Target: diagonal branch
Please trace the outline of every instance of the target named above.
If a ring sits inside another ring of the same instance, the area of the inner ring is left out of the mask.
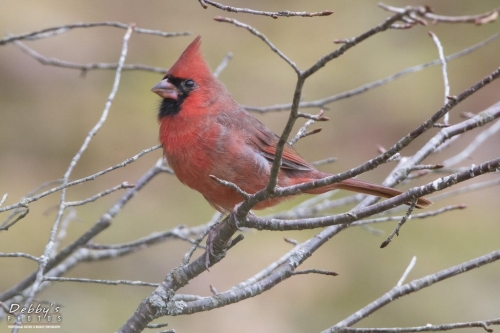
[[[273,52],[274,52],[292,67],[297,74],[299,74],[300,70],[296,64],[291,60],[273,44],[271,42],[267,37],[256,29],[249,25],[238,21],[234,19],[230,18],[217,16],[213,19],[219,22],[223,22],[230,23],[238,27],[241,27],[246,29],[251,33],[259,38],[266,44],[270,47]]]
[[[323,333],[332,332],[337,332],[338,329],[351,326],[365,318],[377,310],[394,301],[400,298],[444,280],[494,262],[500,259],[500,250],[498,250],[463,263],[424,277],[410,282],[401,286],[396,286],[384,295],[379,298],[362,309],[323,332]]]

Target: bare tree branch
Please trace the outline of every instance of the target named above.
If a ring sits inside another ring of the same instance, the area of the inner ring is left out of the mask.
[[[472,23],[478,25],[489,23],[496,21],[500,12],[500,7],[488,12],[480,14],[475,15],[461,16],[451,16],[439,15],[433,14],[430,8],[421,7],[420,6],[421,10],[414,12],[423,18],[431,20],[433,24],[440,23]],[[379,3],[379,6],[384,9],[392,12],[399,13],[405,10],[404,8],[400,8],[387,5],[383,3]]]
[[[494,330],[488,327],[494,325],[500,325],[500,318],[495,319],[481,321],[458,323],[435,325],[428,324],[424,326],[411,327],[383,328],[356,328],[346,327],[335,330],[335,332],[364,333],[398,333],[421,332],[435,332],[459,329],[462,328],[474,328],[472,327],[483,328],[487,332],[491,333]]]
[[[114,27],[127,30],[130,25],[118,22],[106,22],[78,23],[59,26],[47,28],[40,30],[17,35],[13,35],[0,39],[0,46],[12,42],[22,40],[35,40],[43,38],[47,38],[71,31],[71,30],[79,28],[108,27]],[[190,35],[190,32],[165,32],[157,30],[145,29],[133,26],[133,31],[137,33],[155,35],[163,37],[173,37]]]
[[[443,48],[437,36],[431,31],[430,30],[429,34],[433,40],[437,47],[439,55],[439,59],[441,60],[443,80],[444,82],[444,103],[445,105],[448,101],[447,97],[450,95],[450,88],[447,70],[447,65],[445,57]],[[449,125],[449,113],[447,113],[444,117],[444,125],[447,126]]]
[[[399,236],[399,233],[400,229],[403,225],[410,217],[413,210],[414,209],[417,202],[417,199],[413,199],[413,200],[408,208],[406,213],[400,221],[395,229],[390,234],[386,240],[380,245],[381,248],[385,248],[392,240],[393,236],[395,235]]]
[[[500,251],[495,251],[485,255],[481,256],[463,263],[424,277],[410,282],[401,286],[396,286],[388,292],[362,309],[357,311],[352,315],[326,330],[322,333],[331,332],[337,332],[338,329],[342,329],[353,325],[365,318],[375,311],[396,300],[402,297],[427,287],[444,280],[494,262],[500,258]]]
[[[122,162],[106,169],[98,172],[92,175],[58,186],[46,191],[32,197],[28,195],[19,202],[18,203],[0,208],[0,213],[6,211],[18,208],[26,207],[30,203],[38,200],[48,195],[66,188],[72,186],[80,184],[87,181],[94,180],[98,177],[103,175],[116,169],[121,168],[133,162],[134,162],[142,156],[148,153],[160,148],[162,145],[156,145],[156,146],[146,149],[142,151],[134,156],[129,158]],[[57,182],[62,182],[58,180]]]
[[[280,17],[288,17],[299,16],[304,17],[327,16],[333,14],[333,11],[329,10],[318,12],[294,12],[286,10],[277,12],[268,12],[245,8],[241,8],[224,5],[214,1],[210,0],[198,0],[202,6],[205,9],[210,5],[214,7],[225,11],[237,13],[244,13],[256,15],[268,16],[276,19]]]
[[[328,104],[336,101],[354,96],[368,91],[374,88],[384,85],[409,74],[417,72],[432,66],[438,65],[442,63],[441,59],[436,59],[436,60],[405,69],[399,72],[385,78],[365,84],[357,88],[338,94],[315,101],[305,102],[301,102],[299,105],[300,108],[323,108]],[[445,57],[445,61],[449,62],[469,54],[487,45],[500,37],[500,31],[485,40],[463,50]],[[289,110],[292,106],[291,102],[286,104],[281,104],[265,107],[244,106],[245,110],[263,113],[277,111],[282,111]]]
[[[300,71],[296,64],[291,60],[273,44],[271,42],[266,36],[258,31],[258,30],[247,24],[243,23],[231,18],[223,17],[218,16],[213,19],[217,21],[222,22],[231,23],[237,27],[241,27],[246,29],[254,35],[258,37],[266,44],[270,47],[273,52],[274,52],[292,67],[298,75]]]
[[[32,255],[25,253],[18,253],[20,252],[14,253],[4,253],[0,252],[0,257],[21,257],[25,258],[30,259],[38,263],[39,263],[40,259]]]
[[[119,66],[116,72],[114,84],[101,117],[97,123],[88,134],[80,149],[72,160],[63,178],[63,185],[67,185],[70,176],[74,168],[91,140],[96,134],[106,120],[109,111],[119,86],[121,71],[127,54],[128,46],[128,42],[133,30],[131,25],[127,30],[127,32],[123,39],[123,44],[119,62]],[[50,237],[40,261],[35,280],[25,301],[25,307],[28,307],[43,280],[44,271],[47,265],[48,261],[52,254],[54,243],[65,208],[66,188],[63,188],[61,192],[61,196],[59,209],[56,220],[51,230]],[[17,332],[23,316],[19,316],[16,320],[13,333]]]
[[[132,188],[135,186],[124,181],[123,183],[114,187],[101,192],[95,195],[83,200],[78,201],[68,202],[65,203],[65,207],[79,206],[91,202],[93,202],[105,196],[122,189]]]
[[[228,52],[222,61],[217,67],[213,73],[214,76],[217,77],[221,74],[224,69],[226,68],[233,57],[233,54],[230,52]]]
[[[122,285],[139,286],[156,287],[160,284],[156,283],[149,283],[141,281],[119,280],[107,280],[97,279],[77,278],[55,277],[44,277],[43,280],[53,282],[71,282],[90,283],[110,285]]]
[[[404,282],[408,276],[411,271],[414,267],[416,263],[417,257],[413,255],[412,259],[409,264],[405,271],[398,282],[397,282],[396,286],[401,287]]]
[[[90,229],[73,242],[64,248],[52,258],[47,261],[44,272],[46,273],[56,268],[65,260],[69,257],[79,248],[85,245],[95,237],[110,226],[113,219],[129,201],[133,198],[135,194],[147,184],[156,176],[161,173],[161,166],[157,164],[150,169],[135,183],[135,187],[127,190],[125,194],[105,213],[99,219]],[[0,294],[0,301],[5,301],[13,297],[29,287],[35,280],[37,274],[33,273],[27,277],[17,285],[1,293]],[[92,254],[87,251],[79,254],[71,261],[73,265]],[[109,256],[116,257],[116,253],[108,252]],[[67,271],[66,265],[62,265],[61,270]]]
[[[84,76],[88,71],[93,70],[103,69],[108,70],[116,70],[120,64],[116,63],[91,63],[83,64],[71,62],[54,58],[48,58],[35,51],[26,45],[20,42],[16,41],[13,43],[20,48],[24,52],[38,61],[43,65],[47,65],[64,68],[81,70]],[[148,71],[158,73],[165,73],[167,69],[158,67],[154,67],[146,65],[140,64],[124,64],[122,68],[123,71],[128,70],[137,70]]]
[[[496,169],[500,167],[500,158],[498,158],[484,163],[478,166],[474,165],[468,170],[447,176],[436,180],[423,186],[413,188],[404,193],[371,206],[351,210],[350,212],[337,215],[314,218],[305,218],[294,220],[286,220],[259,218],[253,216],[249,216],[246,221],[241,221],[239,226],[253,228],[260,230],[298,230],[318,228],[328,226],[350,223],[369,216],[376,214],[407,202],[413,198],[427,195],[447,188],[485,173],[496,172]]]

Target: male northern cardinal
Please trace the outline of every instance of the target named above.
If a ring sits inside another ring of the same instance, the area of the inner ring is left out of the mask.
[[[151,90],[163,98],[159,110],[158,119],[160,124],[159,139],[163,147],[165,157],[181,182],[201,193],[214,208],[222,212],[231,211],[235,205],[244,200],[236,191],[213,180],[210,175],[234,183],[247,193],[252,194],[264,189],[269,179],[271,166],[275,157],[276,147],[279,137],[234,101],[226,87],[211,73],[200,52],[200,35],[186,49],[160,82]],[[318,170],[302,158],[291,145],[286,145],[278,178],[278,186],[284,187],[312,181],[331,176]],[[355,179],[348,179],[337,183],[304,192],[317,195],[334,189],[342,189],[387,198],[402,194],[399,190]],[[275,197],[257,204],[254,208],[261,209],[275,205],[287,198]],[[417,202],[417,207],[426,207],[432,203],[420,197]]]

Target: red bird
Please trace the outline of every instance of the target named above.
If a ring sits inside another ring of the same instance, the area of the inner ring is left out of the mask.
[[[264,189],[268,181],[279,137],[234,101],[226,87],[211,73],[200,52],[200,35],[186,49],[160,82],[151,90],[163,98],[159,110],[158,119],[160,124],[159,137],[166,159],[180,181],[203,195],[214,208],[222,212],[231,211],[235,205],[243,201],[243,197],[234,190],[211,179],[210,175],[234,183],[247,193],[252,194]],[[284,187],[321,179],[331,175],[318,170],[302,158],[291,145],[285,145],[281,167],[278,177],[278,186]],[[305,193],[318,194],[337,189],[341,189],[388,198],[401,194],[399,190],[355,179],[348,179],[338,183],[306,191]],[[253,208],[260,209],[273,206],[287,198],[277,197],[263,201]],[[425,207],[431,204],[427,199],[419,198],[416,207]]]

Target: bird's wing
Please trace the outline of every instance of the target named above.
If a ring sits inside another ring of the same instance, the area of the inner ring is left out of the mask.
[[[229,128],[233,128],[240,132],[241,135],[245,137],[245,141],[258,153],[268,160],[271,164],[275,160],[276,148],[279,138],[276,134],[269,129],[257,119],[237,104],[228,111],[220,110],[216,116],[216,121],[225,127]],[[284,148],[281,168],[289,170],[306,171],[315,170],[315,168],[300,156],[298,152],[293,147],[286,143]]]
[[[249,138],[250,143],[271,163],[273,163],[275,159],[276,150],[279,139],[279,137],[256,119],[252,117],[256,122],[247,128],[253,130]],[[301,157],[295,149],[287,143],[285,143],[282,159],[282,163],[281,168],[290,170],[305,171],[309,171],[315,169],[314,167]]]
[[[257,132],[256,130],[256,135],[255,139],[251,138],[252,143],[259,149],[259,151],[270,163],[274,163],[277,145],[280,138],[273,133],[273,137],[268,136],[267,133]],[[299,155],[293,147],[286,143],[284,149],[282,157],[282,163],[281,168],[286,169],[294,170],[309,171],[313,169],[313,167]]]

